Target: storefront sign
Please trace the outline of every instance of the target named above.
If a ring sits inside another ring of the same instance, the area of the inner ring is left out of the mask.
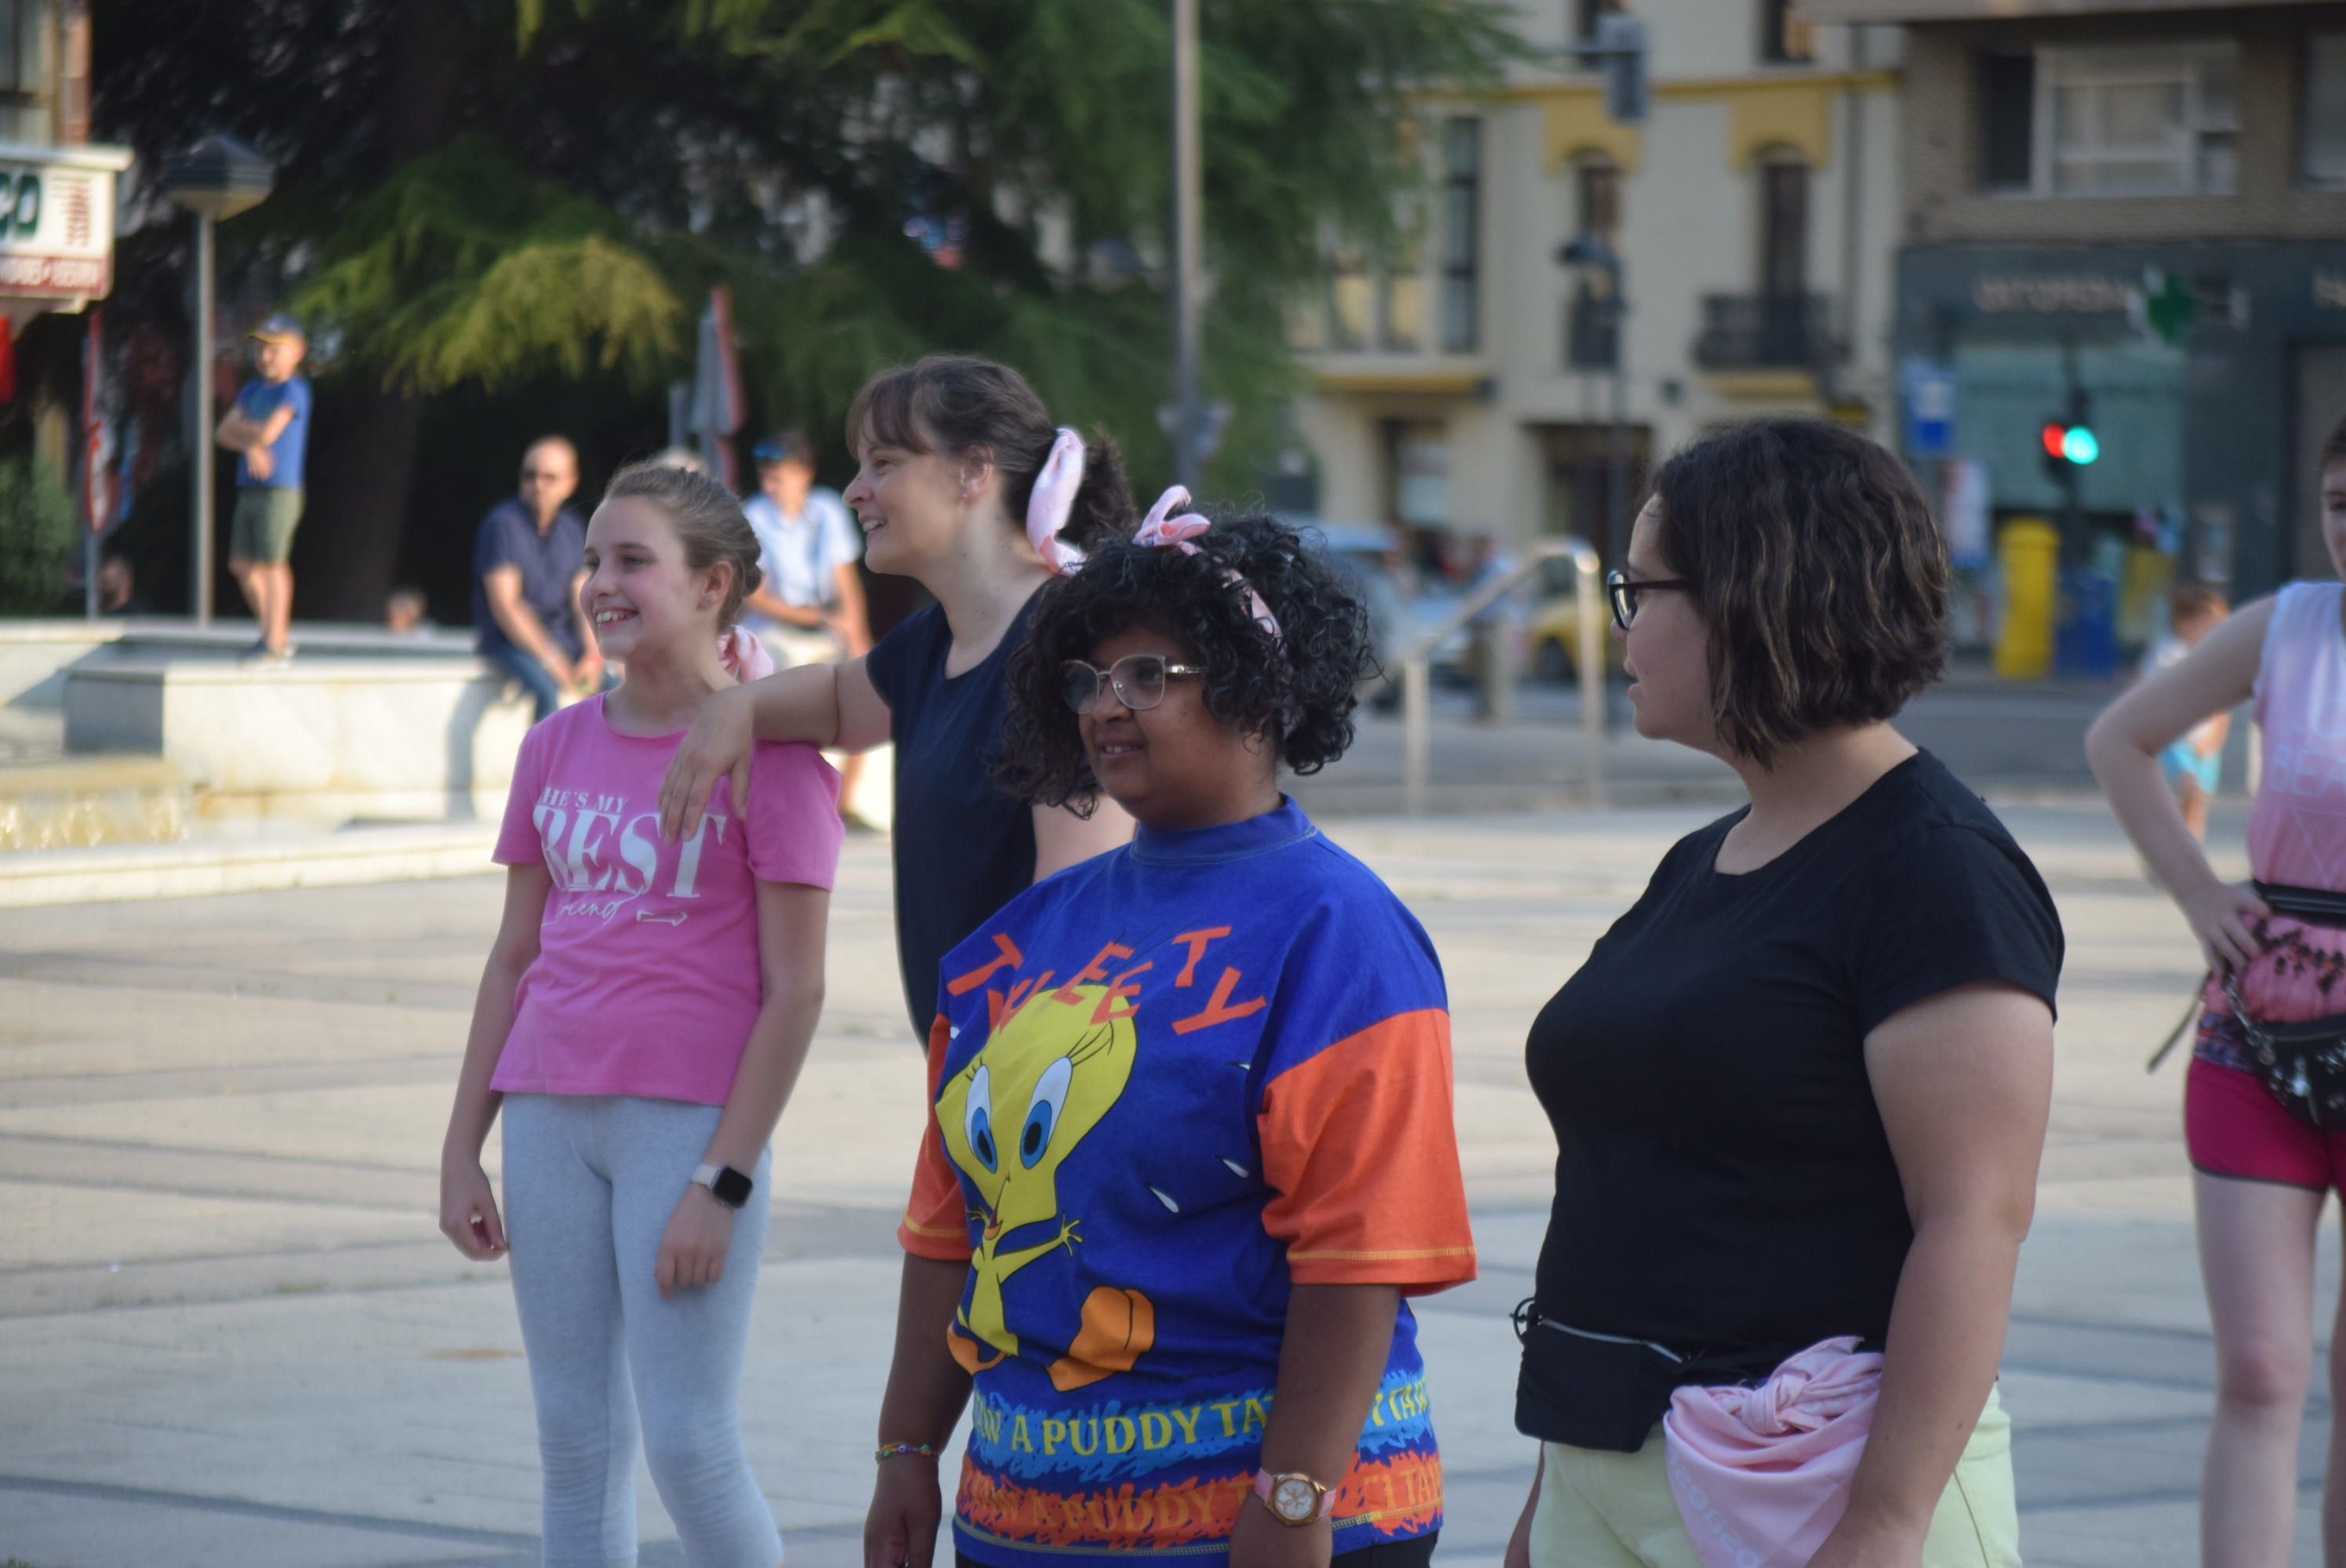
[[[2014,276],[1983,276],[1972,281],[1973,302],[1981,312],[1991,314],[2093,314],[2127,312],[2137,287],[2124,279],[2096,274],[2044,274]]]
[[[110,290],[114,233],[116,174],[129,162],[127,151],[99,148],[37,149],[14,146],[0,149],[0,296],[62,300],[102,298]]]

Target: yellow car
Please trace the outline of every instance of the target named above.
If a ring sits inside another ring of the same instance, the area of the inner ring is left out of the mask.
[[[1545,682],[1563,683],[1576,679],[1579,649],[1577,601],[1568,594],[1546,598],[1538,605],[1527,628],[1527,657],[1533,677]],[[1625,650],[1621,642],[1610,635],[1609,619],[1599,623],[1609,668],[1620,669]],[[1601,617],[1608,615],[1600,601],[1598,611]]]

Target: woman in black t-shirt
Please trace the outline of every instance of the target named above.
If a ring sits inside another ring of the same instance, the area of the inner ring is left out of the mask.
[[[1668,1482],[1658,1422],[1676,1386],[1758,1382],[1797,1352],[1842,1336],[1883,1357],[1869,1441],[1813,1563],[1836,1568],[2018,1563],[2006,1420],[1993,1396],[2018,1247],[2030,1219],[2051,1091],[2052,1004],[2063,940],[2048,892],[2024,854],[1982,802],[1888,722],[1942,667],[1948,568],[1942,537],[1902,465],[1872,442],[1813,421],[1759,421],[1709,437],[1665,463],[1610,588],[1639,732],[1720,756],[1742,776],[1751,805],[1684,839],[1532,1027],[1527,1067],[1559,1141],[1556,1193],[1528,1319],[1516,1424],[1543,1441],[1541,1471],[1508,1553],[1511,1566],[1693,1568],[1695,1544]]]
[[[860,522],[872,570],[917,579],[938,602],[914,614],[860,659],[787,669],[711,699],[674,758],[660,793],[663,830],[690,833],[718,779],[730,775],[740,799],[753,738],[859,751],[892,741],[895,915],[903,983],[914,1040],[923,1042],[936,1012],[938,967],[944,954],[1010,898],[1046,874],[1127,841],[1132,820],[1110,802],[1088,819],[1001,795],[988,776],[1005,709],[1005,671],[1025,631],[1030,597],[1052,575],[1081,561],[1081,547],[1103,536],[1129,535],[1137,519],[1115,444],[1056,425],[1018,372],[974,356],[935,355],[879,373],[859,393],[848,415],[847,437],[862,465],[842,496]]]

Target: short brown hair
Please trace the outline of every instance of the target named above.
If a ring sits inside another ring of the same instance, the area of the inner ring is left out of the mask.
[[[760,547],[738,500],[722,484],[704,473],[678,466],[662,455],[627,464],[613,475],[603,498],[640,497],[659,507],[671,519],[688,568],[699,572],[721,562],[732,567],[729,587],[719,615],[719,626],[729,630],[738,623],[744,598],[761,585]]]
[[[1882,446],[1841,426],[1806,418],[1753,420],[1710,434],[1669,458],[1654,476],[1661,548],[1671,574],[1685,579],[1709,633],[1709,671],[1716,731],[1730,750],[1766,766],[1779,749],[1821,729],[1887,720],[1944,670],[1950,564],[1944,537],[1903,464]]]

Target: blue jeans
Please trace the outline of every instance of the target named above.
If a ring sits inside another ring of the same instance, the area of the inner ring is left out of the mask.
[[[482,650],[482,656],[510,677],[519,682],[532,699],[535,707],[534,722],[542,722],[560,708],[561,692],[553,677],[544,665],[525,650],[512,644]]]

